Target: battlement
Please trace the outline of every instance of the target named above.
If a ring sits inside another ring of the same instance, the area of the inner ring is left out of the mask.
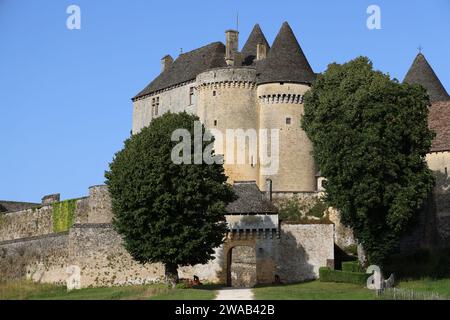
[[[75,223],[111,223],[112,219],[111,203],[106,186],[94,186],[89,189],[89,196],[81,198],[52,202],[39,205],[23,210],[2,214],[0,217],[0,242],[28,238],[43,236],[68,231]]]

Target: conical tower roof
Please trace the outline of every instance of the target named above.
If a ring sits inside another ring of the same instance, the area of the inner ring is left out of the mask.
[[[300,46],[291,28],[287,22],[284,22],[267,56],[267,58],[257,63],[258,77],[258,81],[260,84],[274,82],[291,82],[311,84],[315,79],[315,75]]]
[[[419,53],[416,57],[412,65],[406,75],[404,81],[405,83],[414,84],[419,84],[423,86],[427,90],[429,95],[432,102],[437,101],[441,101],[450,100],[450,96],[449,95],[442,84],[423,54]]]
[[[256,57],[257,53],[257,45],[260,44],[264,44],[266,47],[268,51],[270,47],[268,42],[259,25],[260,24],[256,24],[253,29],[249,36],[249,37],[244,46],[242,50],[242,52],[244,59],[244,64],[247,65],[251,65]]]

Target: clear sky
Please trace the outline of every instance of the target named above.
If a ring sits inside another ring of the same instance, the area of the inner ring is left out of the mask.
[[[104,184],[104,173],[115,152],[119,150],[130,133],[132,112],[131,98],[160,72],[160,60],[166,53],[176,57],[182,49],[186,52],[214,41],[224,41],[224,30],[236,27],[236,13],[239,12],[240,42],[242,46],[255,23],[259,23],[271,44],[283,21],[289,22],[315,72],[322,72],[330,62],[345,62],[359,55],[365,55],[372,59],[375,67],[402,80],[420,47],[446,88],[450,92],[450,0],[404,0],[288,1],[238,0],[218,1],[70,0],[42,0],[38,1],[0,0],[0,200],[39,201],[44,194],[60,193],[64,199],[87,195],[89,185]],[[367,7],[376,3],[381,9],[381,30],[369,30],[366,25]],[[73,3],[81,8],[81,30],[67,30],[67,7]]]

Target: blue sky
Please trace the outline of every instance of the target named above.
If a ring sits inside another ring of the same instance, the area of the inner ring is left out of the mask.
[[[402,80],[420,47],[449,92],[450,89],[450,0],[409,0],[285,1],[239,0],[218,1],[70,0],[44,0],[38,1],[0,0],[0,200],[39,201],[43,195],[60,192],[65,199],[87,195],[89,185],[103,184],[105,171],[114,154],[121,148],[131,129],[132,104],[130,99],[160,72],[160,60],[166,53],[176,57],[182,47],[185,52],[214,41],[224,41],[224,30],[236,27],[236,14],[238,11],[241,47],[255,23],[259,23],[271,44],[283,21],[289,22],[314,70],[321,73],[330,62],[344,62],[360,55],[366,55],[372,59],[375,67]],[[370,30],[366,27],[367,7],[373,3],[381,7],[382,30]],[[81,30],[66,29],[67,7],[72,4],[78,5],[82,11]]]

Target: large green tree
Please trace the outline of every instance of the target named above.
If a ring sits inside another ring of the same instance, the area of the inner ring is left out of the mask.
[[[208,151],[213,154],[208,146],[210,142],[194,139],[195,123],[199,119],[195,116],[184,113],[177,114],[167,113],[153,121],[139,133],[126,140],[124,149],[117,153],[110,166],[110,170],[105,173],[106,181],[111,195],[115,229],[123,236],[125,247],[132,257],[141,263],[164,263],[165,269],[166,281],[173,285],[178,281],[178,267],[206,263],[213,258],[214,248],[222,244],[227,228],[224,216],[226,205],[234,199],[234,194],[230,185],[226,184],[226,178],[222,164],[194,164],[194,156]],[[178,129],[186,129],[192,139],[183,140],[192,154],[192,164],[186,163],[178,164],[171,159],[174,148],[179,142],[172,141],[172,133]],[[200,141],[201,150],[195,151],[194,144]],[[205,129],[200,123],[200,134],[206,134]]]
[[[387,257],[395,250],[402,235],[410,228],[433,187],[434,178],[425,161],[425,155],[429,152],[434,133],[429,130],[427,122],[429,98],[425,90],[417,85],[402,84],[379,71],[375,71],[369,59],[365,57],[361,57],[344,64],[331,64],[323,74],[319,75],[311,90],[305,96],[305,112],[302,121],[302,126],[313,143],[313,155],[322,174],[327,179],[325,186],[327,203],[340,211],[342,222],[352,228],[358,241],[363,245],[370,263],[382,265]]]

